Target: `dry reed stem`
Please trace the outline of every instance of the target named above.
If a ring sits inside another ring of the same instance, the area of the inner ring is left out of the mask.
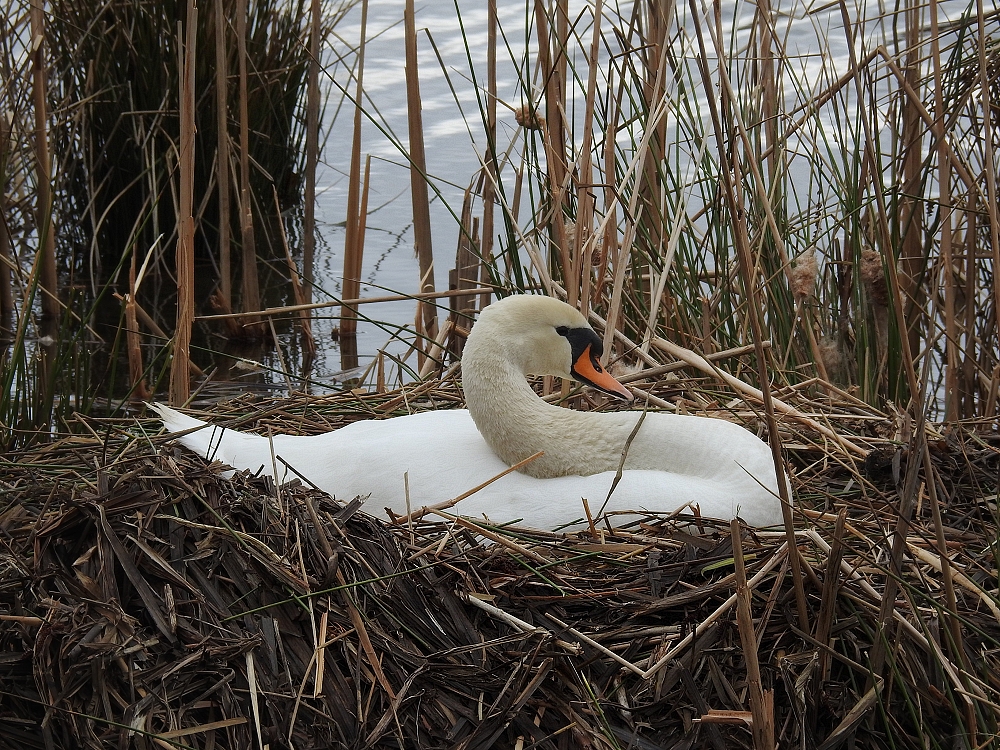
[[[367,41],[367,24],[368,4],[367,0],[362,1],[360,40],[358,49],[356,83],[354,98],[353,134],[348,186],[344,256],[344,285],[353,288],[360,289],[360,258],[363,253],[363,242],[360,235],[361,213],[360,208],[362,131],[362,108],[365,53]],[[357,319],[353,311],[347,305],[341,305],[340,334],[351,338],[356,332]]]
[[[347,298],[340,300],[300,305],[291,305],[266,308],[258,312],[262,316],[274,316],[300,312],[304,310],[314,310],[339,306],[354,307],[365,304],[411,300],[422,300],[441,299],[472,294],[488,294],[494,290],[490,287],[483,287],[466,290],[454,290],[426,293],[402,294],[386,295],[364,298]],[[219,320],[240,317],[238,313],[218,314],[197,316],[196,320]]]
[[[194,194],[195,140],[195,85],[197,25],[198,12],[193,0],[188,0],[185,28],[178,24],[179,65],[181,86],[178,94],[180,103],[180,140],[178,152],[179,175],[178,234],[176,249],[177,309],[170,377],[170,403],[176,406],[185,404],[190,394],[189,366],[191,333],[194,317],[194,219],[193,214]]]
[[[758,644],[751,611],[751,596],[746,576],[742,546],[742,530],[738,521],[734,519],[730,525],[730,537],[732,541],[736,583],[737,624],[743,649],[743,655],[746,663],[747,681],[752,718],[752,730],[754,745],[757,750],[772,750],[774,746],[774,724],[773,713],[766,711],[767,703],[762,685],[758,656]]]
[[[129,291],[125,299],[125,317],[126,323],[127,351],[130,379],[133,386],[132,398],[139,400],[146,400],[150,395],[145,381],[143,361],[136,309],[135,297],[136,293],[136,265],[135,254],[133,254],[130,261],[129,276]]]
[[[456,497],[450,500],[427,506],[423,506],[405,516],[394,519],[395,524],[412,524],[413,521],[418,520],[428,513],[441,511],[453,507],[463,500],[469,497],[503,477],[522,468],[543,455],[544,451],[540,451],[517,463],[505,470]]]
[[[487,0],[487,85],[486,122],[487,154],[485,167],[487,176],[482,195],[483,213],[482,217],[481,268],[479,287],[487,287],[490,282],[490,270],[495,264],[493,249],[495,227],[496,185],[499,179],[500,169],[497,158],[497,103],[498,99],[497,86],[497,0]],[[482,294],[479,301],[479,311],[483,310],[490,302],[491,294]]]
[[[414,241],[418,262],[420,278],[420,293],[434,292],[434,263],[427,180],[426,158],[424,148],[414,12],[414,0],[406,0],[404,11],[405,78],[406,83],[411,195],[414,226]],[[417,306],[422,317],[422,332],[428,339],[435,339],[438,332],[437,311],[435,306],[422,303]]]
[[[236,11],[236,26],[239,81],[239,132],[240,154],[240,198],[239,203],[242,250],[242,299],[241,308],[244,313],[255,313],[261,306],[258,276],[250,175],[248,88],[247,29],[246,19],[248,15],[247,0],[237,0]],[[244,315],[245,325],[252,325],[258,322],[257,315]],[[260,336],[255,326],[245,329],[248,335]]]
[[[262,736],[290,737],[296,745],[372,742],[386,748],[419,736],[423,746],[514,746],[518,736],[555,750],[554,732],[578,719],[579,741],[607,738],[666,746],[682,737],[694,746],[748,747],[748,732],[737,726],[695,727],[691,719],[738,708],[746,673],[734,612],[735,546],[727,524],[694,518],[594,519],[604,544],[595,544],[589,533],[566,535],[480,524],[445,512],[447,523],[384,524],[292,481],[281,488],[279,508],[270,480],[240,474],[225,480],[207,462],[165,444],[151,420],[82,418],[79,433],[28,453],[0,455],[0,473],[13,502],[0,511],[10,567],[0,588],[0,646],[9,653],[31,649],[31,667],[0,661],[6,706],[35,728],[47,711],[16,696],[37,696],[54,705],[48,724],[73,737],[104,720],[121,722],[127,707],[101,701],[102,684],[127,697],[131,680],[151,704],[143,730],[196,733],[216,721],[234,722],[215,731],[230,746],[249,746]],[[964,643],[985,646],[981,662],[963,666],[924,624],[943,592],[933,510],[924,503],[906,533],[907,562],[899,570],[904,593],[891,614],[898,631],[890,653],[907,668],[866,695],[867,660],[885,584],[884,526],[894,521],[895,484],[887,473],[854,475],[834,445],[824,450],[787,440],[797,494],[810,527],[796,531],[795,543],[824,577],[810,592],[810,604],[822,609],[815,634],[834,633],[824,642],[791,626],[780,603],[793,597],[783,532],[755,531],[743,546],[755,623],[742,633],[777,661],[760,661],[762,688],[775,690],[776,745],[833,745],[853,737],[857,747],[872,748],[899,721],[905,748],[917,731],[928,737],[987,716],[995,701],[990,646],[1000,638],[1000,622],[982,597],[995,521],[973,489],[995,476],[998,458],[981,428],[957,426],[952,450],[931,442],[932,479],[952,498],[940,507]],[[392,394],[357,393],[218,403],[213,410],[263,431],[323,432],[359,418],[461,402],[455,376]],[[800,410],[844,429],[855,442],[878,446],[891,420],[804,388],[783,393]],[[130,672],[92,657],[88,633],[107,610],[132,629],[111,646]],[[475,594],[532,629],[515,630],[461,600]],[[958,707],[951,713],[914,684],[932,684]],[[194,648],[173,649],[152,615],[158,611],[167,631]],[[909,700],[925,720],[918,729],[900,709]],[[307,689],[316,675],[319,648],[324,655],[322,690]],[[841,531],[835,531],[828,508],[848,510]],[[656,385],[661,398],[700,386]],[[829,657],[827,678],[818,675],[816,648]],[[86,578],[108,589],[74,594]],[[66,709],[97,717],[73,724]],[[810,719],[793,706],[793,683]],[[265,697],[254,712],[248,687]],[[840,565],[826,540],[840,540]],[[363,634],[354,627],[351,605],[364,622]],[[876,727],[863,733],[856,729],[870,715]],[[211,714],[193,707],[200,700],[217,707]],[[326,633],[315,631],[327,613]]]
[[[13,272],[15,268],[11,254],[10,237],[7,221],[7,207],[8,201],[6,180],[0,190],[0,334],[9,336],[12,332],[13,324],[14,302],[13,283],[14,277]],[[9,158],[10,136],[10,127],[6,113],[0,113],[0,164],[7,164]]]
[[[219,205],[218,222],[219,262],[219,293],[226,309],[232,310],[231,229],[230,151],[228,117],[228,61],[226,35],[228,23],[224,13],[224,0],[216,0],[214,16],[215,25],[216,105],[217,144],[216,151],[216,178]]]
[[[319,82],[322,6],[320,0],[311,0],[310,9],[309,64],[308,69],[306,113],[306,151],[304,200],[303,213],[303,242],[302,251],[303,273],[305,284],[301,302],[307,304],[312,301],[312,291],[314,283],[314,262],[316,231],[315,214],[316,192],[316,175],[319,157],[319,123],[321,104]],[[303,318],[304,327],[308,325]]]
[[[307,298],[309,283],[303,284],[288,244],[287,237],[281,215],[280,205],[277,190],[272,186],[276,215],[279,219],[278,225],[293,293],[293,297],[297,306],[308,305]],[[312,334],[311,317],[307,309],[299,310],[303,347],[306,357],[314,357],[316,350],[315,341]],[[268,315],[268,321],[273,325],[273,318]],[[273,340],[278,341],[276,335]]]
[[[1000,266],[1000,211],[996,171],[991,168],[996,162],[995,142],[989,135],[993,131],[993,111],[997,104],[992,100],[993,90],[990,83],[987,61],[987,35],[983,0],[976,0],[977,26],[977,42],[979,63],[980,93],[982,100],[982,132],[987,135],[983,139],[985,168],[986,196],[986,208],[989,218],[989,229],[990,245],[992,252],[994,274]],[[994,277],[993,292],[994,326],[1000,327],[1000,283]],[[991,394],[993,403],[996,404],[995,389]],[[986,411],[985,416],[993,416],[992,411]],[[995,380],[1000,371],[994,373]]]
[[[30,9],[32,89],[34,116],[34,143],[37,192],[35,210],[36,221],[39,237],[38,254],[41,259],[38,278],[43,318],[54,320],[60,316],[60,307],[58,293],[58,277],[56,265],[55,228],[53,221],[52,169],[49,151],[49,129],[47,99],[47,75],[45,52],[45,30],[44,3],[40,0],[32,0]]]

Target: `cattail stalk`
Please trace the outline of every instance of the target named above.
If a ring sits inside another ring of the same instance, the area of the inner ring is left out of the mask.
[[[244,312],[255,312],[260,310],[259,285],[256,260],[254,225],[250,184],[248,89],[247,55],[246,40],[247,33],[246,20],[248,12],[248,0],[237,0],[237,28],[239,79],[239,127],[240,149],[240,217],[242,252],[242,308]],[[257,322],[257,316],[249,315],[243,320],[247,326]],[[248,335],[253,335],[252,330],[247,330]]]
[[[420,278],[420,293],[434,292],[433,255],[425,153],[424,146],[414,13],[414,0],[407,0],[404,11],[405,73],[407,100],[411,194],[414,225],[414,242],[418,259]],[[436,337],[438,328],[436,307],[428,303],[421,303],[424,335],[432,339]]]
[[[371,158],[369,154],[366,159],[363,184],[360,184],[360,204],[352,214],[351,225],[353,229],[350,242],[345,246],[344,271],[342,289],[342,300],[359,299],[364,246],[370,178],[370,168]],[[342,345],[345,340],[353,338],[356,334],[357,318],[356,309],[344,303],[342,307],[342,313],[340,330]],[[362,183],[360,176],[356,182]]]
[[[362,2],[361,33],[357,62],[357,76],[354,105],[353,138],[349,174],[344,255],[344,269],[342,295],[344,299],[358,297],[357,292],[349,293],[360,288],[355,282],[360,279],[361,257],[363,250],[363,242],[361,238],[360,225],[364,218],[364,213],[359,205],[361,186],[361,137],[363,85],[367,22],[368,1]],[[340,333],[342,337],[341,345],[356,334],[356,311],[344,304],[341,309]]]
[[[499,169],[496,156],[497,150],[497,59],[496,53],[498,20],[497,15],[497,0],[488,0],[487,47],[487,98],[486,102],[487,116],[487,141],[488,147],[486,164],[487,178],[484,186],[482,198],[483,206],[480,281],[480,286],[487,287],[491,281],[490,270],[494,263],[493,254],[494,221],[497,183],[499,179]],[[480,296],[479,309],[483,309],[490,303],[491,295],[487,293]]]
[[[763,343],[765,339],[756,284],[757,277],[750,247],[746,215],[742,199],[740,165],[736,159],[730,162],[724,140],[718,104],[710,95],[708,100],[720,165],[724,198],[733,224],[733,232],[741,274],[759,376],[759,383],[781,503],[784,523],[790,551],[790,560],[800,628],[808,630],[808,613],[801,573],[802,562],[797,552],[791,502],[782,459],[781,439],[777,424],[769,379],[769,364]],[[707,65],[707,53],[701,27],[700,14],[695,0],[689,0],[695,26],[699,52],[698,62],[706,91],[714,89]],[[718,71],[724,83],[729,82],[721,63]]]
[[[60,311],[55,251],[55,234],[52,219],[52,177],[48,144],[47,91],[44,38],[45,34],[43,0],[32,0],[30,14],[31,31],[33,42],[36,46],[32,54],[33,98],[35,122],[35,156],[38,175],[37,188],[36,220],[39,234],[39,252],[42,256],[39,268],[39,284],[41,292],[42,317],[49,320],[59,319]]]
[[[186,40],[182,25],[178,24],[180,84],[179,99],[180,120],[178,238],[176,248],[177,312],[170,380],[171,404],[182,405],[188,400],[190,393],[189,367],[191,334],[194,315],[194,235],[193,196],[194,186],[195,90],[197,11],[194,0],[188,0],[186,18]]]
[[[312,0],[309,50],[310,58],[308,73],[306,115],[306,154],[303,229],[302,274],[305,282],[302,291],[303,303],[311,302],[314,277],[316,179],[319,148],[318,138],[319,132],[320,97],[319,82],[321,21],[321,0]],[[309,324],[305,318],[303,324],[305,330]]]
[[[7,227],[7,198],[5,174],[5,167],[8,162],[8,156],[10,141],[10,128],[5,111],[0,113],[0,338],[9,336],[13,330],[14,297],[13,292],[13,259],[11,255],[9,233]]]
[[[230,149],[228,127],[228,61],[226,49],[226,34],[227,22],[224,10],[224,0],[215,0],[215,44],[217,132],[217,157],[216,172],[219,206],[218,222],[219,226],[219,247],[220,283],[219,291],[223,308],[228,311],[232,309],[232,302],[230,234],[230,214],[231,202],[230,179]]]

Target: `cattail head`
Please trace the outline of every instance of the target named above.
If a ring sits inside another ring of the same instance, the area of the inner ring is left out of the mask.
[[[572,248],[575,243],[577,227],[575,222],[571,221],[564,221],[564,235],[567,248]]]
[[[800,301],[814,294],[816,281],[818,273],[818,262],[813,248],[796,258],[790,272],[790,285],[795,300]]]
[[[544,130],[545,122],[544,118],[540,116],[535,108],[529,105],[525,105],[514,110],[515,119],[518,125],[528,130]]]
[[[840,342],[832,335],[821,338],[817,345],[817,350],[823,366],[829,378],[834,382],[844,381],[847,368],[848,358]]]
[[[881,255],[873,249],[866,249],[861,252],[859,271],[860,276],[869,299],[872,304],[879,307],[888,307],[889,298],[887,285],[884,272]]]

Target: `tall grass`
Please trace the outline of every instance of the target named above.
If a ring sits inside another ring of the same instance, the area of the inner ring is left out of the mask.
[[[5,71],[0,108],[8,135],[0,152],[5,224],[17,253],[4,267],[14,275],[2,288],[17,301],[3,363],[3,443],[23,438],[73,410],[91,411],[98,394],[111,409],[127,400],[139,371],[155,387],[162,385],[170,359],[170,342],[155,332],[173,332],[176,279],[172,252],[190,204],[189,254],[197,267],[180,288],[202,300],[250,312],[259,309],[258,264],[265,278],[288,284],[279,212],[298,205],[305,162],[306,89],[311,25],[309,4],[250,0],[235,24],[237,0],[219,0],[201,9],[195,24],[188,24],[187,3],[135,3],[118,0],[55,0],[44,5],[44,32],[38,32],[40,13],[32,20],[28,2],[12,4],[0,33]],[[191,122],[182,129],[179,107],[183,61],[178,52],[186,35],[190,42]],[[147,357],[130,373],[120,365],[126,322],[136,312],[141,331],[131,330],[130,364],[141,350]],[[44,339],[41,319],[54,317],[39,290],[59,286],[62,318]],[[337,6],[314,27],[319,49],[345,6]],[[34,352],[43,351],[57,382],[46,385]],[[230,338],[260,331],[233,325],[226,333]],[[186,149],[191,154],[188,183],[181,182]],[[244,262],[230,263],[227,249],[231,241]],[[125,315],[114,294],[128,298],[134,309]],[[204,349],[208,344],[203,330],[195,332],[194,346]],[[137,289],[129,289],[129,268],[138,268]],[[187,364],[178,359],[179,383],[186,381]],[[243,288],[242,300],[232,300],[230,288]],[[49,239],[54,242],[53,254],[39,251]],[[52,340],[51,353],[33,342]],[[181,142],[184,131],[192,136],[190,149]],[[46,388],[55,413],[43,403]],[[98,343],[104,354],[90,360]],[[58,282],[52,276],[58,258]]]
[[[495,282],[504,288],[540,287],[574,301],[587,294],[586,306],[616,328],[605,335],[620,357],[657,351],[660,338],[710,351],[742,345],[752,333],[752,310],[759,305],[764,335],[771,343],[768,374],[779,387],[819,378],[873,403],[927,401],[933,416],[952,418],[995,415],[998,359],[997,292],[996,116],[1000,15],[970,5],[946,22],[940,6],[910,0],[893,13],[867,19],[846,12],[815,18],[830,25],[808,59],[787,50],[790,18],[801,28],[811,19],[805,6],[725,5],[726,18],[700,3],[573,5],[558,1],[526,4],[526,29],[501,29],[500,38],[525,40],[512,62],[520,78],[516,91],[499,93],[523,124],[495,143],[487,90],[479,90],[485,145],[490,155],[525,154],[522,162],[509,158],[492,187],[507,227],[485,259]],[[740,267],[736,250],[745,245],[751,253],[751,268]],[[735,191],[730,201],[724,196],[731,177]],[[711,118],[709,103],[717,104],[717,124]]]

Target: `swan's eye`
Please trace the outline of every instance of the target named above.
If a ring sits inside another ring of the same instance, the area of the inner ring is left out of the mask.
[[[567,336],[569,329],[567,326],[559,326],[555,329],[558,335]]]

